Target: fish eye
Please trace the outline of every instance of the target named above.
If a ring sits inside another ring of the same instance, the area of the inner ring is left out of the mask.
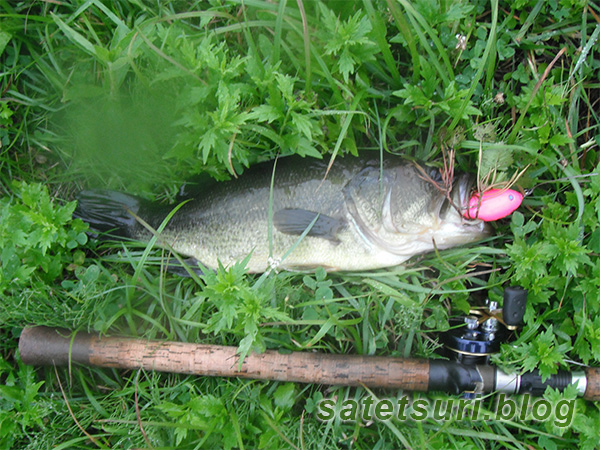
[[[514,197],[511,193],[508,198],[509,198],[509,201],[513,201],[514,199]]]

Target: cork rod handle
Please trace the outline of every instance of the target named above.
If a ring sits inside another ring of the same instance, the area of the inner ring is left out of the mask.
[[[208,376],[235,377],[282,381],[366,387],[427,391],[429,381],[429,362],[425,360],[353,355],[335,355],[319,353],[295,352],[284,354],[270,350],[260,354],[253,353],[246,356],[240,368],[236,347],[112,337],[101,337],[84,333],[73,335],[65,330],[43,327],[31,327],[23,330],[19,344],[20,356],[27,365],[65,365],[70,361],[86,365],[127,369],[140,369]]]
[[[600,401],[600,368],[589,367],[585,369],[587,386],[583,397],[585,399],[593,401]]]

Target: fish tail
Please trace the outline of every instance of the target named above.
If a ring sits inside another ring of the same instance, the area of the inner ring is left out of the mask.
[[[89,224],[91,228],[101,232],[107,232],[112,235],[123,237],[133,237],[132,232],[136,224],[136,220],[133,214],[137,215],[142,204],[142,200],[137,197],[119,192],[107,190],[84,190],[79,193],[77,197],[77,206],[73,214],[74,217],[80,219]]]

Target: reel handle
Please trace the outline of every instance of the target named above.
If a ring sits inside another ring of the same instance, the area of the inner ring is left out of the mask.
[[[513,329],[522,324],[522,323],[526,308],[528,291],[522,287],[516,286],[511,286],[506,288],[505,287],[503,299],[502,314],[504,322],[508,328]]]

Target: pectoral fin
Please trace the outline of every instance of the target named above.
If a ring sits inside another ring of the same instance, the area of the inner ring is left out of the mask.
[[[345,221],[312,211],[301,209],[294,209],[290,208],[280,210],[274,213],[274,224],[276,229],[282,233],[294,235],[301,235],[310,227],[308,236],[319,237],[333,241],[338,241],[337,233],[345,226]],[[309,226],[315,221],[312,227]]]

